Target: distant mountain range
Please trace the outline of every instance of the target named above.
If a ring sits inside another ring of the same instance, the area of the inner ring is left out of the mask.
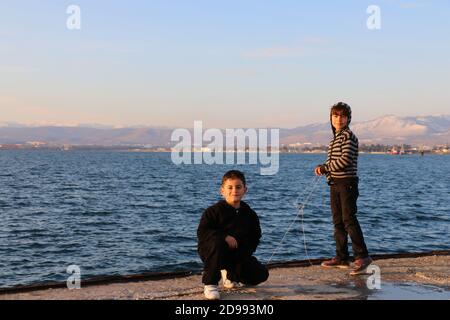
[[[417,145],[422,144],[443,144],[450,143],[450,115],[414,117],[399,117],[392,115],[388,115],[368,121],[352,123],[350,127],[359,138],[360,143],[371,144],[400,144],[404,143]],[[288,144],[301,142],[322,143],[328,143],[331,137],[331,127],[329,123],[323,124],[316,124],[300,127],[293,129],[285,129],[280,131],[281,140],[284,144]]]
[[[74,127],[62,126],[31,126],[14,123],[0,123],[0,144],[16,144],[36,141],[54,144],[93,145],[103,145],[107,146],[118,145],[171,146],[170,139],[173,128],[139,127],[117,128],[101,125],[79,125]],[[361,143],[372,144],[400,144],[404,143],[416,145],[422,144],[429,145],[450,143],[450,115],[415,117],[400,117],[388,115],[369,121],[352,123],[351,128],[357,135]],[[327,144],[331,138],[331,128],[329,123],[313,124],[290,129],[280,129],[280,139],[282,144],[310,143],[315,144]]]

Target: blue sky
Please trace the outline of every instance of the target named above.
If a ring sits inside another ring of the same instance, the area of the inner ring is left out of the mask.
[[[184,0],[114,1],[0,0],[0,122],[72,124],[83,123],[192,127],[194,120],[202,120],[205,127],[290,127],[326,121],[329,106],[337,101],[347,101],[353,108],[355,121],[369,120],[387,114],[403,116],[450,114],[450,40],[450,1],[406,1],[396,0],[374,1],[266,1],[260,0],[222,1]],[[73,3],[81,8],[81,30],[66,29],[67,7]],[[370,30],[366,27],[367,7],[373,4],[381,8],[381,30]]]

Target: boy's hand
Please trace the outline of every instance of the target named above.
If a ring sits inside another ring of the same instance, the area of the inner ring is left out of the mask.
[[[233,237],[228,235],[229,236],[226,236],[225,240],[227,243],[230,249],[236,249],[238,248],[238,244],[237,240]]]
[[[323,175],[322,171],[321,173],[321,169],[320,165],[316,167],[315,170],[315,174],[318,176]]]

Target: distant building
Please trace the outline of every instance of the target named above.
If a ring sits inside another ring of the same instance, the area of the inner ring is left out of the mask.
[[[25,143],[25,144],[34,148],[37,148],[42,147],[46,145],[47,145],[47,143],[39,141],[29,141]]]

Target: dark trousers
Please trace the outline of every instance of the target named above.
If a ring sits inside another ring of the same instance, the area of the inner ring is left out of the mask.
[[[227,278],[233,281],[239,282],[250,285],[256,285],[267,280],[269,275],[268,271],[265,266],[260,263],[255,257],[243,253],[238,249],[234,250],[230,250],[227,244],[224,240],[217,240],[202,246],[199,250],[199,254],[204,264],[204,270],[202,280],[203,284],[208,285],[217,285],[221,277],[220,270],[225,269],[227,270]]]
[[[358,182],[352,182],[350,183],[346,183],[334,184],[330,186],[330,194],[332,215],[334,227],[334,236],[336,243],[336,256],[343,260],[348,260],[349,256],[348,247],[348,235],[351,237],[353,252],[355,259],[365,258],[368,257],[368,252],[360,225],[356,216],[357,212],[357,199],[359,195],[358,186]]]

